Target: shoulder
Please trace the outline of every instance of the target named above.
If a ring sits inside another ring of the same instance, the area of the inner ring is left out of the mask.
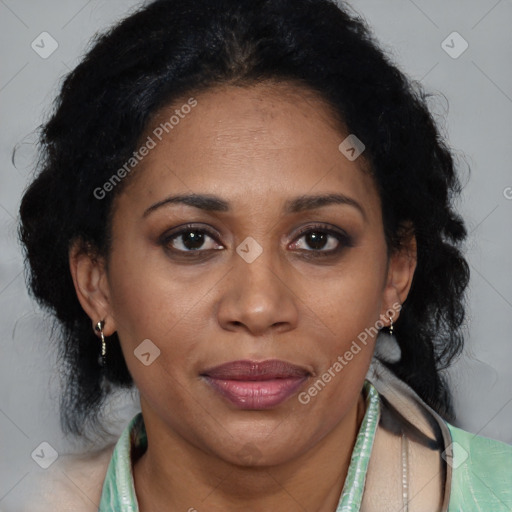
[[[447,423],[452,439],[452,443],[446,450],[444,456],[452,469],[452,487],[450,504],[455,511],[476,503],[484,510],[503,511],[512,510],[512,445],[468,432]]]
[[[48,469],[39,471],[30,475],[31,483],[31,491],[26,501],[26,510],[32,512],[48,512],[57,510],[61,512],[97,512],[102,490],[103,484],[114,446],[110,445],[102,450],[84,455],[61,455]]]
[[[443,498],[440,511],[459,512],[463,510],[482,510],[496,512],[510,512],[512,508],[512,446],[502,442],[467,432],[450,424],[429,406],[406,384],[400,380],[378,361],[374,361],[367,376],[378,390],[382,400],[383,427],[388,434],[405,429],[410,431],[421,442],[411,443],[412,468],[416,457],[418,464],[415,479],[428,471],[441,475],[444,482],[441,491]],[[389,452],[389,441],[384,450],[386,457]],[[427,463],[426,454],[432,462]],[[426,493],[430,499],[431,490]],[[395,434],[395,446],[398,441]],[[414,457],[415,451],[420,456]],[[424,510],[434,510],[431,507]]]

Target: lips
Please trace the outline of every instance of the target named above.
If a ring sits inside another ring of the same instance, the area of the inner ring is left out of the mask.
[[[252,409],[257,410],[273,408],[280,404],[295,393],[300,386],[306,381],[311,374],[307,369],[281,360],[253,361],[241,360],[226,363],[206,370],[200,374],[212,388],[232,404],[241,409]]]

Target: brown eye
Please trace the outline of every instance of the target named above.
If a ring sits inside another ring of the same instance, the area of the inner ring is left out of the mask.
[[[301,230],[300,235],[292,245],[294,249],[304,250],[303,251],[327,255],[331,255],[339,252],[346,247],[353,246],[352,240],[348,234],[342,231],[335,230],[322,224],[321,226],[310,226]]]
[[[318,231],[311,231],[301,237],[305,239],[305,244],[309,247],[315,250],[319,250],[326,249],[328,250],[336,248],[339,241],[335,239],[335,237],[324,232]]]
[[[171,251],[184,253],[191,252],[201,252],[223,248],[216,240],[214,235],[205,229],[192,226],[187,226],[179,230],[167,234],[162,238],[161,243]]]

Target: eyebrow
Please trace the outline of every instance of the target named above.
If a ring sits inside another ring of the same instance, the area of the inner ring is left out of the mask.
[[[366,214],[364,208],[355,200],[345,195],[331,193],[333,194],[307,195],[302,195],[286,201],[283,209],[286,214],[290,214],[315,209],[333,204],[338,204],[351,206],[358,210],[366,221]],[[152,205],[144,211],[143,217],[147,216],[154,211],[164,206],[171,204],[183,204],[207,211],[216,211],[223,212],[230,211],[230,203],[221,198],[213,195],[193,194],[181,194],[168,197]]]

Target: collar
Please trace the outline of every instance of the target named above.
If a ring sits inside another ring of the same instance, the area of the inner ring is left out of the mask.
[[[452,434],[448,424],[441,416],[422,400],[412,388],[399,378],[375,356],[367,374],[367,380],[371,382],[377,390],[381,398],[382,411],[379,430],[387,433],[388,444],[378,443],[374,459],[380,459],[377,471],[373,471],[371,483],[366,497],[375,502],[379,501],[379,497],[374,495],[373,489],[382,489],[389,485],[389,476],[386,470],[385,455],[391,448],[389,441],[394,439],[399,440],[402,433],[406,434],[410,442],[409,447],[412,453],[411,469],[413,473],[412,478],[417,481],[422,476],[424,481],[437,479],[440,492],[440,502],[434,507],[441,512],[448,511],[451,495],[453,472],[452,464],[446,464],[447,450],[452,444]],[[429,457],[431,461],[430,465],[426,462]]]
[[[113,451],[104,482],[99,508],[97,512],[110,512],[114,510],[121,512],[139,512],[136,496],[132,468],[132,463],[136,454],[144,451],[147,447],[147,437],[142,414],[138,413],[123,431]]]

